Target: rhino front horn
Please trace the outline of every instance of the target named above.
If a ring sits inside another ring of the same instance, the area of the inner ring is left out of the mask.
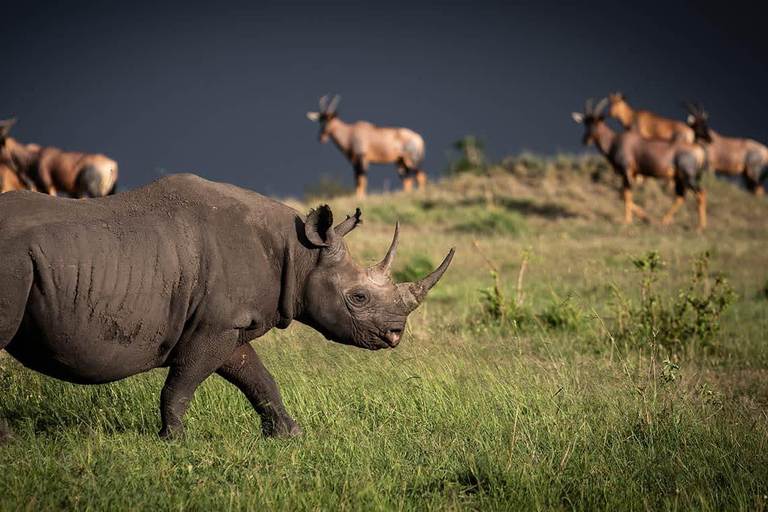
[[[389,279],[391,275],[391,266],[395,256],[398,244],[399,236],[399,222],[396,224],[392,242],[389,249],[384,258],[381,262],[371,267],[370,268],[371,272],[378,275]]]
[[[428,291],[438,282],[449,266],[455,253],[455,246],[450,251],[439,267],[427,276],[416,282],[398,284],[397,287],[403,301],[409,311],[415,310],[422,302],[426,296]]]

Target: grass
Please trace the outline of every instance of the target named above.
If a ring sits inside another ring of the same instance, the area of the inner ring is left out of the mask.
[[[401,219],[400,251],[394,267],[402,278],[420,274],[457,245],[453,266],[410,321],[406,338],[397,350],[370,352],[325,342],[321,335],[299,325],[270,333],[253,344],[282,389],[286,406],[307,434],[287,441],[261,438],[258,418],[240,392],[214,375],[199,388],[186,419],[188,440],[168,444],[157,440],[159,394],[165,371],[158,370],[106,386],[90,387],[65,384],[24,369],[7,355],[0,355],[0,412],[21,439],[0,449],[0,509],[132,509],[419,510],[576,508],[581,509],[765,509],[768,502],[768,340],[768,264],[768,202],[710,178],[705,183],[710,192],[710,231],[697,236],[694,200],[687,204],[671,227],[640,224],[623,229],[617,223],[623,213],[611,175],[593,176],[598,163],[565,157],[549,160],[527,157],[482,176],[457,176],[421,194],[374,196],[362,204],[365,225],[347,237],[353,254],[366,265],[379,260],[388,247],[395,218]],[[712,343],[675,353],[653,336],[627,344],[615,335],[622,311],[640,306],[641,278],[632,261],[654,248],[666,263],[655,290],[671,300],[687,287],[695,259],[709,250],[711,274],[724,270],[738,297],[723,313]],[[497,269],[501,294],[514,300],[523,252],[530,255],[522,286],[530,321],[522,325],[485,316],[480,291],[494,286],[487,261],[474,249],[474,240]],[[635,195],[656,219],[672,202],[664,188],[649,182]],[[330,201],[338,218],[354,211],[354,198],[337,198]],[[617,300],[618,289],[629,305]]]

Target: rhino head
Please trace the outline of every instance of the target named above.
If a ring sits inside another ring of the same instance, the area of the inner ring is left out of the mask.
[[[309,274],[304,288],[304,308],[301,321],[317,330],[330,340],[373,350],[396,347],[401,339],[408,315],[420,305],[427,293],[440,279],[450,264],[455,252],[454,247],[436,270],[419,281],[396,284],[392,280],[391,267],[398,243],[398,225],[396,225],[393,239],[387,254],[381,262],[365,269],[352,259],[343,237],[360,223],[360,210],[334,228],[332,212],[326,204],[309,213],[305,226],[305,233],[309,243],[321,249],[317,265]]]

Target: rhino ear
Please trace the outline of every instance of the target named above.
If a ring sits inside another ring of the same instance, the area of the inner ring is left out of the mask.
[[[309,241],[316,246],[321,247],[330,247],[333,243],[335,234],[332,227],[333,223],[333,215],[329,206],[326,204],[320,206],[316,209],[310,211],[305,224],[305,233]]]
[[[345,236],[357,226],[363,223],[361,216],[361,210],[358,206],[354,215],[352,216],[347,216],[346,220],[337,225],[334,229],[337,235]]]

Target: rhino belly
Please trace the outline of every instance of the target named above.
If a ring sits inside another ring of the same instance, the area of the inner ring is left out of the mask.
[[[184,311],[174,311],[171,282],[164,282],[159,273],[143,271],[140,266],[94,265],[63,258],[42,263],[38,257],[35,280],[29,295],[22,324],[7,350],[24,365],[42,373],[65,380],[82,383],[100,383],[118,380],[162,365],[183,330]]]
[[[51,317],[33,307],[28,310],[18,332],[7,348],[9,353],[27,367],[53,377],[77,383],[100,383],[111,382],[161,366],[171,347],[157,329],[154,336],[149,336],[146,324],[122,325],[115,321],[98,321],[62,322],[52,321]]]

